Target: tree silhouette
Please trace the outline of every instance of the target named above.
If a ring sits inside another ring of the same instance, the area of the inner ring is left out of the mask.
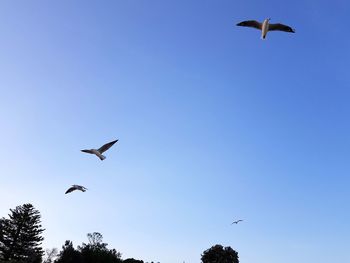
[[[142,260],[137,260],[133,258],[130,258],[123,260],[123,263],[144,263],[144,261]]]
[[[230,247],[225,247],[225,248],[221,245],[215,245],[208,249],[203,252],[201,259],[203,263],[239,263],[238,254],[237,252]]]
[[[98,233],[99,232],[95,232],[93,233],[88,233],[87,236],[89,243],[88,245],[95,249],[102,248],[106,248],[108,244],[107,243],[103,243],[103,238],[102,234]],[[87,245],[83,243],[83,246],[87,246]]]
[[[4,218],[0,219],[0,259],[6,262],[10,261],[15,262],[40,263],[42,260],[43,251],[41,247],[41,243],[44,239],[41,235],[44,230],[41,225],[41,221],[40,220],[41,216],[38,210],[37,210],[30,204],[25,204],[21,206],[18,206],[14,209],[10,209],[9,219]]]
[[[87,234],[88,240],[88,244],[82,243],[82,245],[75,249],[71,241],[66,241],[61,251],[58,256],[54,263],[122,263],[121,254],[114,249],[107,249],[108,244],[102,242],[103,236],[99,233],[95,232]]]
[[[47,249],[45,250],[45,254],[44,258],[43,263],[52,263],[54,262],[54,258],[57,256],[58,252],[57,248],[53,248],[51,249]]]
[[[58,254],[58,257],[55,261],[55,263],[81,263],[82,261],[80,252],[75,249],[74,250],[73,243],[70,241],[68,239],[62,247],[62,251]]]
[[[80,252],[84,263],[118,263],[122,262],[121,257],[121,253],[118,252],[114,249],[109,250],[107,247],[108,244],[102,242],[103,237],[100,233],[96,232],[92,233],[90,233],[87,235],[89,243],[87,244],[83,243],[82,246],[79,246],[78,249]]]

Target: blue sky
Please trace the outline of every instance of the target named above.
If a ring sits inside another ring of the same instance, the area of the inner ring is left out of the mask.
[[[43,225],[46,229],[44,247],[61,247],[67,238],[77,245],[85,242],[87,233],[99,231],[110,247],[122,252],[124,258],[131,257],[165,263],[186,262],[200,262],[200,253],[218,243],[238,250],[241,263],[266,262],[274,263],[309,262],[346,262],[350,260],[348,249],[350,244],[349,211],[350,134],[349,77],[350,56],[348,50],[350,40],[346,26],[350,4],[345,1],[183,1],[146,0],[114,1],[10,1],[0,2],[0,113],[2,117],[0,162],[1,166],[0,216],[6,216],[10,208],[30,202],[41,212]],[[235,27],[236,22],[249,19],[261,20],[271,16],[271,22],[283,22],[295,28],[296,34],[270,32],[266,41],[260,40],[260,33],[254,29]],[[120,139],[110,150],[105,161],[81,153],[80,149],[99,146],[114,139]],[[71,184],[81,184],[90,189],[85,193],[63,194]],[[230,222],[239,218],[245,219],[243,223],[231,227]]]

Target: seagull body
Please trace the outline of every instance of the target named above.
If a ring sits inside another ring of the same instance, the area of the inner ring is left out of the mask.
[[[104,145],[98,149],[90,149],[80,150],[83,152],[91,154],[95,154],[96,156],[100,158],[101,161],[107,158],[103,155],[102,154],[115,144],[118,140],[114,140],[114,141],[108,143]]]
[[[261,39],[265,39],[268,31],[282,31],[291,33],[295,33],[295,30],[292,28],[286,25],[278,23],[274,24],[269,24],[270,18],[267,18],[261,23],[255,20],[250,20],[241,22],[236,25],[239,26],[252,27],[261,30]]]
[[[84,192],[88,189],[83,186],[77,185],[71,185],[73,186],[69,188],[65,193],[66,194],[72,192],[76,190],[80,190],[80,191]]]
[[[231,223],[233,224],[237,224],[242,221],[244,220],[238,220]]]

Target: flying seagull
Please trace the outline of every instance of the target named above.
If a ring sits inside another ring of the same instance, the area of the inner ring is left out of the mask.
[[[72,192],[76,190],[80,190],[80,191],[84,192],[88,189],[83,186],[77,185],[71,185],[73,186],[69,188],[65,193],[66,194]]]
[[[261,23],[255,20],[250,20],[241,22],[236,25],[239,26],[252,27],[261,30],[261,39],[265,39],[268,31],[282,31],[291,33],[295,33],[295,30],[292,28],[286,25],[279,23],[274,24],[270,24],[269,22],[271,18],[267,18]]]
[[[107,158],[103,155],[102,154],[115,144],[118,140],[114,140],[114,141],[108,143],[104,145],[98,149],[90,149],[80,150],[83,152],[91,154],[95,154],[96,156],[100,158],[101,161]]]
[[[244,220],[238,220],[231,223],[233,224],[237,224],[242,221]]]

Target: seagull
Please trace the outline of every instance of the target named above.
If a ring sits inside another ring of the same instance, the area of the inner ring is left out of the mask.
[[[261,39],[265,39],[268,31],[282,31],[286,32],[295,33],[295,30],[292,28],[286,25],[279,23],[274,24],[270,24],[269,22],[271,19],[272,18],[267,18],[261,23],[255,20],[250,20],[241,22],[236,25],[239,26],[252,27],[261,30]]]
[[[103,146],[98,149],[90,149],[80,150],[83,152],[91,154],[95,154],[96,156],[100,158],[101,161],[107,158],[101,154],[106,151],[115,144],[118,140],[114,140],[114,141],[104,144]]]
[[[237,224],[242,221],[244,220],[238,220],[233,222],[232,222],[231,226],[233,224]]]
[[[80,190],[80,191],[84,192],[88,189],[83,186],[77,185],[71,185],[73,186],[69,188],[65,193],[66,194],[72,192],[76,190]]]

